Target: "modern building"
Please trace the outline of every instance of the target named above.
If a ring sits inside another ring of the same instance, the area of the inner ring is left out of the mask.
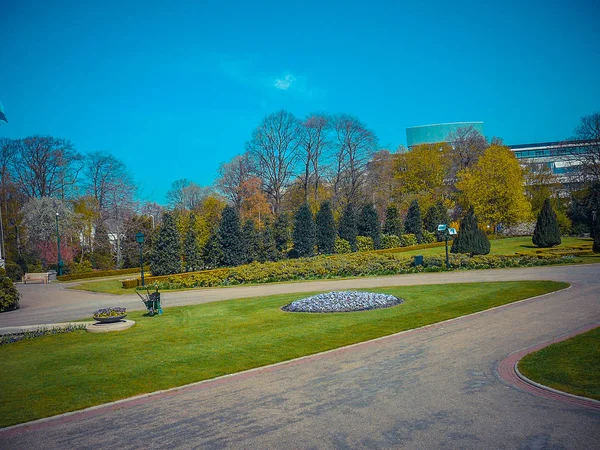
[[[513,145],[508,146],[513,152],[521,164],[536,167],[545,166],[552,170],[552,173],[561,177],[566,181],[569,175],[577,170],[580,157],[590,151],[592,147],[600,145],[597,140],[571,140],[567,141]]]
[[[426,125],[406,128],[407,146],[410,149],[415,146],[421,144],[429,144],[448,141],[448,136],[455,132],[461,128],[471,128],[483,135],[484,135],[484,131],[483,122],[455,122],[451,123],[447,123]]]

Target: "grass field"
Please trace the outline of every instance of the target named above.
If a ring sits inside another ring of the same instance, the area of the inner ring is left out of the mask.
[[[600,327],[562,342],[557,343],[523,358],[518,365],[520,371],[527,377],[537,382],[555,389],[577,395],[600,400]]]
[[[139,394],[173,387],[320,352],[441,321],[564,288],[566,283],[539,281],[396,287],[380,288],[373,291],[397,295],[406,301],[401,305],[386,309],[349,313],[315,314],[282,312],[279,307],[309,294],[294,294],[225,301],[193,306],[166,309],[163,316],[146,317],[140,312],[129,313],[128,318],[136,321],[136,326],[118,333],[96,334],[81,332],[43,337],[0,347],[0,377],[4,387],[0,391],[0,426],[6,426],[83,408]]]

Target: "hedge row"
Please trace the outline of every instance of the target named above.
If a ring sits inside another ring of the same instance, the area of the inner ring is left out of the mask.
[[[122,275],[135,274],[140,272],[140,268],[139,267],[135,268],[119,269],[112,270],[96,271],[65,275],[58,276],[56,280],[63,281],[69,281],[81,279],[95,278],[111,276]],[[149,267],[145,267],[144,270],[150,272]]]
[[[262,263],[254,263],[231,268],[225,268],[206,271],[147,278],[147,284],[156,283],[160,289],[174,289],[200,287],[209,287],[257,283],[279,282],[297,280],[310,280],[356,276],[400,274],[426,272],[437,272],[447,270],[444,256],[425,256],[423,266],[414,266],[413,258],[394,254],[354,253],[344,255],[326,256]],[[569,262],[571,259],[548,255],[498,256],[489,255],[470,257],[461,254],[450,256],[451,269],[483,269],[511,267],[537,266]],[[128,280],[123,282],[123,287],[136,287],[139,280]]]
[[[413,245],[409,247],[401,247],[385,249],[371,251],[370,253],[388,254],[391,253],[399,253],[416,250],[432,248],[445,246],[445,242],[444,241],[440,242],[436,242],[423,244]],[[451,243],[449,241],[449,246]]]

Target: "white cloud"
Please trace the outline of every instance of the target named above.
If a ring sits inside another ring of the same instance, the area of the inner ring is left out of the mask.
[[[274,87],[281,90],[288,90],[291,86],[296,80],[296,77],[291,74],[287,74],[282,78],[276,79],[275,84],[274,82]]]

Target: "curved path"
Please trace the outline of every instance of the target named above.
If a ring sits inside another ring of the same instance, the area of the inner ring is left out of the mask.
[[[272,449],[321,448],[331,449],[368,448],[513,448],[530,449],[597,448],[600,441],[600,412],[522,391],[502,381],[496,370],[498,363],[514,352],[600,322],[600,265],[577,266],[450,273],[227,289],[235,296],[249,296],[257,288],[267,288],[265,293],[286,289],[311,290],[367,287],[363,283],[378,285],[436,283],[530,279],[549,279],[571,282],[571,288],[469,316],[310,357],[201,383],[180,389],[121,402],[27,426],[0,431],[0,448],[22,449],[85,448],[208,448]],[[200,298],[197,292],[165,294],[165,303],[205,301],[218,290],[205,290]]]

